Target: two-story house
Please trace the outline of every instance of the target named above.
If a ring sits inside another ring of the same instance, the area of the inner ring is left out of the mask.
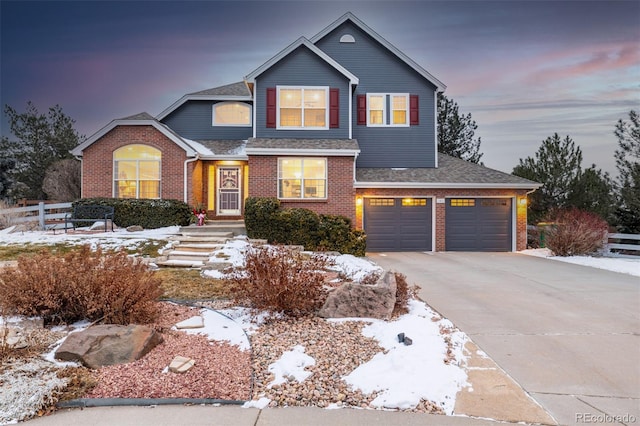
[[[437,153],[437,93],[445,90],[444,84],[353,15],[348,12],[310,39],[301,37],[236,83],[185,95],[155,117],[145,113],[112,121],[72,151],[82,160],[82,197],[172,198],[206,206],[210,219],[241,219],[246,196],[277,197],[285,207],[304,207],[320,213],[345,215],[367,233],[369,251],[433,250],[510,251],[526,248],[526,194],[540,186],[534,182]]]

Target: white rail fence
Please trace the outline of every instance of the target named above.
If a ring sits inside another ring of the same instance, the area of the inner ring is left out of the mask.
[[[608,236],[608,240],[606,246],[606,252],[616,256],[635,258],[640,257],[640,234],[630,234],[610,233]]]
[[[36,223],[39,228],[44,230],[49,229],[64,228],[64,222],[65,214],[71,212],[72,203],[68,202],[64,203],[46,204],[40,201],[37,205],[25,207],[18,207],[14,208],[0,209],[0,216],[7,225],[32,224]]]

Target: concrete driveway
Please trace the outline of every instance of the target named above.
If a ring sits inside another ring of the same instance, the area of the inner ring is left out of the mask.
[[[578,265],[514,253],[373,253],[369,257],[386,269],[393,269],[406,275],[410,284],[421,286],[420,297],[436,310],[453,322],[513,378],[561,424],[640,424],[640,278]]]

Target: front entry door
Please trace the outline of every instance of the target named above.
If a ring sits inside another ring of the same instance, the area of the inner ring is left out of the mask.
[[[223,167],[218,167],[217,180],[217,215],[222,216],[222,215],[237,216],[241,215],[241,167],[237,166],[227,166]]]

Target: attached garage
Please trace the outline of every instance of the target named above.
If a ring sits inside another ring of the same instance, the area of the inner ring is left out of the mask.
[[[367,251],[432,251],[432,200],[428,198],[364,198],[364,228],[367,235]]]
[[[445,245],[447,251],[512,251],[512,234],[513,230],[512,221],[512,199],[508,198],[447,198],[445,212]]]

